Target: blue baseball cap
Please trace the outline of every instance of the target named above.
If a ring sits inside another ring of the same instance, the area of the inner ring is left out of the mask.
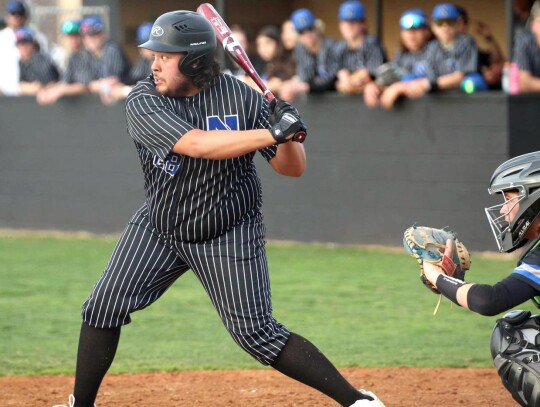
[[[27,27],[23,27],[16,30],[15,33],[16,40],[16,44],[25,43],[29,43],[34,42],[34,35],[32,31],[28,28]]]
[[[401,15],[399,22],[401,28],[406,30],[426,27],[429,25],[428,18],[426,14],[423,10],[419,9],[411,9],[404,11]]]
[[[6,10],[9,14],[14,14],[27,15],[28,10],[27,7],[23,1],[11,0],[7,3]]]
[[[301,32],[307,30],[313,29],[315,26],[315,16],[309,9],[303,8],[297,10],[292,13],[291,17],[294,27],[297,32]]]
[[[137,29],[136,36],[136,40],[139,45],[149,40],[153,24],[149,22],[145,22],[141,24],[140,24],[138,28]]]
[[[461,16],[456,6],[450,3],[443,3],[435,6],[432,13],[432,20],[456,20]]]
[[[349,0],[351,1],[346,1],[341,4],[339,8],[338,17],[339,21],[362,21],[366,18],[364,5],[360,2],[355,0]]]
[[[91,35],[100,33],[104,31],[105,27],[103,21],[100,17],[96,16],[91,16],[83,19],[80,25],[79,31],[81,35]]]

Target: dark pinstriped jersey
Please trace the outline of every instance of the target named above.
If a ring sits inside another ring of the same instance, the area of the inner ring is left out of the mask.
[[[478,68],[478,50],[474,38],[469,35],[458,35],[452,47],[448,48],[443,47],[439,41],[435,39],[428,44],[426,52],[430,67],[430,73],[429,77],[432,81],[441,76],[456,72],[461,72],[468,73],[477,72]]]
[[[166,97],[157,92],[152,76],[138,83],[131,92],[126,101],[127,129],[135,143],[142,165],[145,181],[146,201],[150,222],[162,233],[184,242],[201,242],[220,235],[248,217],[260,215],[262,202],[260,181],[253,162],[254,153],[226,160],[209,160],[172,153],[171,149],[179,139],[191,129],[214,130],[245,130],[270,127],[268,120],[268,103],[262,95],[232,76],[222,74],[214,80],[211,87],[202,90],[194,97]],[[277,145],[259,150],[267,161],[276,155]]]
[[[530,72],[532,76],[540,77],[540,49],[533,34],[529,32],[525,32],[517,38],[513,54],[514,63],[515,61],[521,70]]]
[[[45,84],[59,80],[59,73],[55,65],[49,57],[39,52],[34,53],[29,61],[19,61],[20,73],[20,82],[40,82],[41,84]]]
[[[93,80],[115,76],[119,78],[121,82],[125,83],[127,82],[130,68],[130,64],[123,50],[119,44],[112,40],[108,40],[104,45],[101,54],[99,58],[93,55],[92,56],[88,69],[91,71]]]
[[[129,73],[129,78],[127,84],[131,85],[135,84],[139,81],[144,79],[152,73],[152,61],[146,59],[141,56],[140,55],[135,64],[132,68]]]
[[[350,49],[345,41],[340,41],[336,47],[337,48],[338,62],[338,69],[346,69],[351,72],[353,72],[359,69],[367,69],[370,74],[374,75],[377,68],[386,61],[385,52],[383,48],[375,37],[366,35],[362,46],[357,49]]]
[[[94,79],[93,74],[89,68],[89,66],[92,62],[92,56],[86,51],[84,50],[80,52],[75,52],[71,53],[68,59],[68,63],[65,71],[62,76],[62,81],[70,84],[77,83],[88,84]]]
[[[316,54],[310,53],[305,46],[300,43],[295,47],[294,54],[294,58],[296,62],[296,73],[301,80],[308,83],[312,83],[317,78],[326,79],[335,76],[337,72],[337,56],[335,51],[336,45],[336,41],[327,37],[323,37],[323,42],[320,51]]]
[[[393,58],[393,62],[405,72],[405,75],[413,75],[415,78],[426,77],[428,76],[429,68],[429,64],[427,58],[426,51],[426,47],[420,51],[416,53],[398,50]]]

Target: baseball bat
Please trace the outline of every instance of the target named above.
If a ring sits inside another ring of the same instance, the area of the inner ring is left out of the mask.
[[[266,86],[253,66],[246,52],[242,46],[234,37],[231,30],[219,14],[210,3],[203,3],[197,8],[197,12],[205,17],[211,24],[214,30],[217,39],[223,46],[224,50],[229,57],[240,66],[240,67],[255,83],[263,93],[269,102],[276,98]],[[299,131],[293,137],[294,141],[302,143],[306,137],[305,131]]]

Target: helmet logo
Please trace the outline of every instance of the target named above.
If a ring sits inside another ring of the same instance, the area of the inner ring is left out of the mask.
[[[156,26],[153,27],[151,32],[152,36],[156,37],[160,37],[161,36],[164,34],[164,31],[162,27],[156,25]]]

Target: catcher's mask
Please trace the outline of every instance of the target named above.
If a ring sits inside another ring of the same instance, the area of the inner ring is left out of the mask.
[[[497,321],[492,333],[490,347],[494,364],[505,388],[510,392],[515,400],[522,406],[529,406],[540,407],[540,315],[531,315],[530,311],[515,310],[508,313],[502,318]]]
[[[525,244],[524,236],[540,212],[540,151],[519,156],[511,159],[500,165],[493,173],[488,190],[491,195],[500,194],[504,197],[505,202],[485,209],[486,214],[494,235],[500,252],[511,252]],[[500,212],[501,208],[506,204],[509,211],[519,203],[519,209],[513,219],[509,223]],[[517,197],[507,202],[503,192],[518,191]]]
[[[183,53],[186,55],[179,63],[179,69],[181,73],[187,76],[195,76],[200,73],[213,62],[216,45],[216,36],[211,24],[205,17],[198,13],[180,10],[166,13],[157,18],[152,27],[149,40],[139,45],[139,47],[158,52],[175,53]]]

